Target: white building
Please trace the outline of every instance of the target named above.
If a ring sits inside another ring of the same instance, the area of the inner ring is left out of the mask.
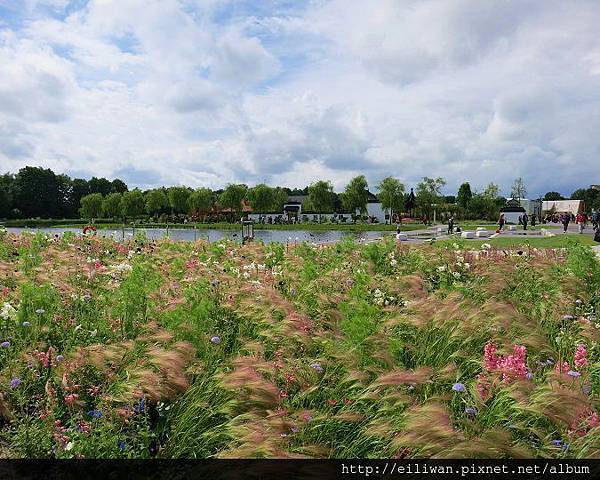
[[[554,201],[542,201],[542,210],[545,212],[553,211],[557,213],[570,213],[574,215],[584,212],[585,208],[584,202],[581,200],[558,200]]]

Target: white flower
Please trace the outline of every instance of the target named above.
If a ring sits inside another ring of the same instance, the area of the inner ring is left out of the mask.
[[[470,264],[468,263],[464,263],[464,268],[468,270],[470,269]]]
[[[487,243],[485,243],[481,245],[481,249],[483,250],[487,250],[491,249],[491,245]]]
[[[70,443],[69,441],[65,447],[65,450],[68,451],[69,451],[73,448],[74,444],[71,440]]]
[[[436,269],[440,272],[444,272],[446,269],[447,268],[443,265],[441,266],[440,266]]]
[[[461,274],[458,272],[453,272],[453,276],[456,278],[460,278]]]
[[[4,319],[5,320],[14,319],[16,315],[16,311],[13,306],[9,303],[5,302],[1,310],[0,311],[0,317]]]
[[[123,262],[124,263],[117,264],[110,267],[112,270],[118,273],[124,273],[131,272],[133,268],[130,264]]]
[[[390,261],[390,265],[393,267],[397,266],[397,262],[398,264],[397,260],[393,259]]]

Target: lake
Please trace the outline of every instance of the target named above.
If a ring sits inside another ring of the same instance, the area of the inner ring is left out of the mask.
[[[373,231],[360,232],[340,231],[336,230],[328,231],[284,230],[254,230],[255,238],[266,243],[277,242],[283,243],[306,242],[319,244],[333,242],[349,237],[359,241],[371,240],[380,238],[385,234],[392,234],[391,232]],[[227,239],[241,241],[241,230],[205,229],[169,229],[169,238],[173,240],[193,241],[203,239],[212,242]],[[53,235],[69,231],[78,234],[82,233],[82,228],[62,228],[58,227],[33,229],[27,228],[7,227],[6,230],[13,233],[32,232],[39,231]],[[136,228],[135,233],[143,231],[148,239],[162,239],[166,237],[166,229],[160,228]],[[123,229],[98,229],[97,234],[106,237],[111,237],[117,240],[123,240]],[[135,234],[132,228],[126,228],[124,232],[126,238],[131,238]]]

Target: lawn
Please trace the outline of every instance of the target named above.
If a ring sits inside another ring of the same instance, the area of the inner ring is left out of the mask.
[[[350,240],[323,246],[220,242],[149,242],[140,236],[126,244],[99,237],[16,235],[0,232],[0,457],[85,458],[291,458],[497,458],[600,458],[600,265],[590,248],[572,242],[564,249],[500,249],[477,242],[440,242],[436,245],[397,245],[393,238],[365,245]]]

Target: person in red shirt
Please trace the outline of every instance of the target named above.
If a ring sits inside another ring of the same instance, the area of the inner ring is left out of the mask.
[[[578,226],[580,235],[582,233],[583,233],[585,226],[586,220],[586,215],[583,213],[578,213],[576,217],[576,222]]]

